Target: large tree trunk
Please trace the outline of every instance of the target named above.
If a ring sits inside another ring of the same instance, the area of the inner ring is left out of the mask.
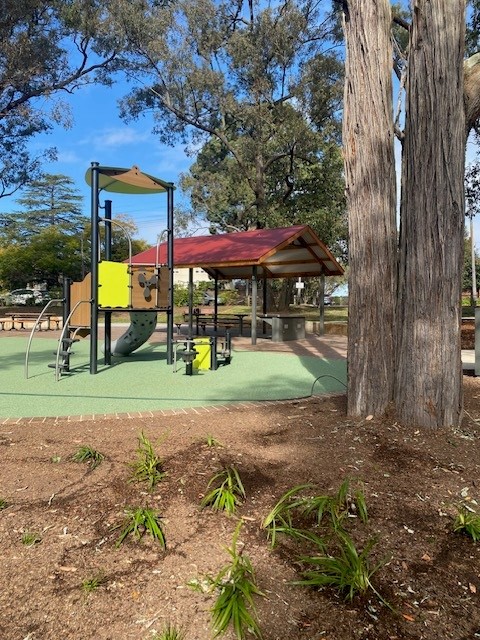
[[[394,357],[394,314],[396,283],[396,259],[397,245],[395,215],[396,188],[395,181],[391,70],[392,66],[392,51],[390,35],[391,13],[389,0],[370,2],[363,0],[348,0],[344,26],[347,53],[343,127],[343,135],[347,201],[349,216],[349,324],[348,351],[348,412],[353,415],[379,414],[384,411],[393,396],[395,362]]]
[[[463,53],[465,22],[465,0],[413,0],[413,27],[410,38],[402,191],[399,288],[397,324],[398,328],[397,373],[395,392],[397,415],[402,422],[435,427],[458,425],[462,414],[462,371],[460,345],[460,300],[464,237],[464,196],[463,187],[466,132],[463,87]]]

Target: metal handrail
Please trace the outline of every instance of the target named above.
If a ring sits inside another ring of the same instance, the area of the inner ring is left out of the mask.
[[[53,299],[49,301],[39,315],[35,322],[29,337],[25,356],[24,375],[27,380],[28,378],[28,362],[30,349],[34,334],[42,319],[45,313],[51,304],[56,303],[63,303],[65,299]]]
[[[59,366],[60,352],[65,334],[68,329],[70,320],[77,308],[82,304],[87,303],[91,304],[91,300],[81,300],[77,302],[66,319],[59,339],[57,350],[55,366],[55,381],[58,382],[60,377],[59,374]]]

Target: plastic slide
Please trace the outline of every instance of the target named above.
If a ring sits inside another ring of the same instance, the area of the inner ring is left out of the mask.
[[[131,322],[127,330],[117,340],[112,341],[111,348],[112,355],[119,356],[127,356],[147,341],[154,332],[157,322],[157,313],[147,312],[131,311],[130,316]]]

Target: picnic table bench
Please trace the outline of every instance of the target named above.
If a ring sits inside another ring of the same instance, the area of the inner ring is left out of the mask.
[[[231,314],[217,314],[216,316],[213,314],[197,313],[193,313],[191,317],[189,313],[183,313],[184,323],[190,324],[191,319],[195,327],[196,335],[199,335],[199,328],[205,335],[207,326],[212,326],[215,328],[221,327],[227,330],[238,326],[240,335],[243,335],[243,331],[245,324],[245,318],[249,315],[245,313]],[[180,330],[181,325],[177,324],[177,328]]]
[[[39,316],[39,314],[18,312],[19,313],[9,313],[0,318],[0,330],[6,330],[7,325],[11,325],[8,330],[23,330],[27,328],[24,324],[29,323],[35,323]],[[44,314],[37,330],[42,330],[42,325],[46,324],[45,330],[59,329],[62,322],[62,318],[55,314]]]

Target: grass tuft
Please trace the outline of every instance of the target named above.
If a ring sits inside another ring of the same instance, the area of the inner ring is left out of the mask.
[[[238,505],[241,503],[241,498],[245,498],[245,491],[239,474],[236,468],[232,466],[225,469],[215,474],[208,483],[207,490],[214,485],[217,485],[207,493],[201,502],[201,507],[204,508],[208,506],[217,511],[225,511],[230,515],[234,514]]]
[[[40,543],[42,540],[41,535],[35,532],[25,531],[22,536],[21,540],[22,544],[26,545],[27,546],[33,546],[36,544]]]
[[[321,588],[332,587],[344,594],[347,599],[352,600],[357,593],[363,595],[370,589],[384,602],[371,583],[371,578],[384,563],[372,566],[369,560],[369,555],[376,541],[371,539],[360,554],[352,539],[347,532],[337,528],[335,532],[335,541],[332,549],[327,553],[323,552],[319,555],[301,557],[300,561],[309,567],[303,573],[304,579],[294,583],[297,584]]]
[[[346,478],[335,495],[326,495],[304,496],[300,494],[312,488],[309,484],[299,485],[292,488],[284,494],[263,521],[262,527],[267,530],[267,535],[272,548],[277,544],[277,534],[281,533],[298,540],[303,538],[312,541],[317,545],[321,543],[321,538],[313,532],[298,528],[294,523],[294,519],[300,516],[309,517],[314,516],[317,530],[321,525],[326,529],[327,533],[340,527],[346,518],[359,517],[364,524],[368,521],[368,513],[362,485],[350,488],[350,481]]]
[[[460,532],[465,534],[472,538],[475,543],[480,539],[480,515],[467,509],[468,508],[462,507],[459,512],[454,522],[453,529],[454,532]]]
[[[240,521],[235,530],[231,547],[227,549],[230,556],[230,562],[221,569],[215,578],[211,580],[212,587],[217,591],[217,597],[215,603],[211,609],[214,638],[226,632],[227,628],[231,626],[238,640],[243,640],[247,632],[251,633],[257,638],[262,639],[262,634],[257,621],[253,597],[257,595],[264,595],[256,585],[254,573],[250,560],[242,551],[237,551],[238,538],[242,522]]]
[[[351,489],[350,482],[348,478],[343,481],[336,494],[332,496],[326,495],[315,496],[310,498],[306,498],[302,506],[305,515],[316,515],[317,525],[320,525],[324,516],[328,517],[334,529],[341,525],[345,518],[358,516],[365,524],[368,520],[368,513],[362,485]]]
[[[155,510],[148,508],[138,508],[134,509],[130,508],[125,510],[126,516],[123,522],[114,528],[123,528],[116,543],[118,548],[130,534],[134,539],[138,541],[147,533],[151,535],[153,539],[157,541],[164,550],[166,547],[166,540],[160,515]]]
[[[155,633],[150,640],[184,640],[186,636],[185,632],[182,628],[178,628],[168,622],[163,631],[159,633]]]
[[[213,435],[209,434],[206,437],[206,443],[208,447],[220,447],[224,446],[220,443],[220,441],[216,439]]]
[[[2,498],[0,498],[0,511],[6,509],[9,505],[8,501]]]
[[[150,490],[153,490],[156,484],[164,478],[166,474],[163,470],[163,462],[156,454],[152,444],[142,431],[138,438],[139,444],[137,451],[137,460],[130,464],[132,471],[132,476],[130,481],[135,482],[146,482]]]
[[[90,465],[92,469],[96,468],[103,461],[105,457],[103,454],[89,446],[85,446],[80,447],[76,453],[72,457],[72,461],[79,463],[85,463]],[[59,457],[58,461],[61,459]]]
[[[106,583],[106,577],[102,574],[98,574],[90,578],[87,578],[82,581],[82,588],[84,592],[88,594],[93,592]]]
[[[294,486],[284,494],[263,521],[262,527],[267,530],[267,536],[270,541],[271,548],[274,548],[277,540],[277,534],[282,533],[289,535],[295,538],[300,537],[300,530],[295,527],[293,521],[293,516],[298,509],[304,505],[305,499],[298,495],[303,491],[312,487],[308,484]]]

